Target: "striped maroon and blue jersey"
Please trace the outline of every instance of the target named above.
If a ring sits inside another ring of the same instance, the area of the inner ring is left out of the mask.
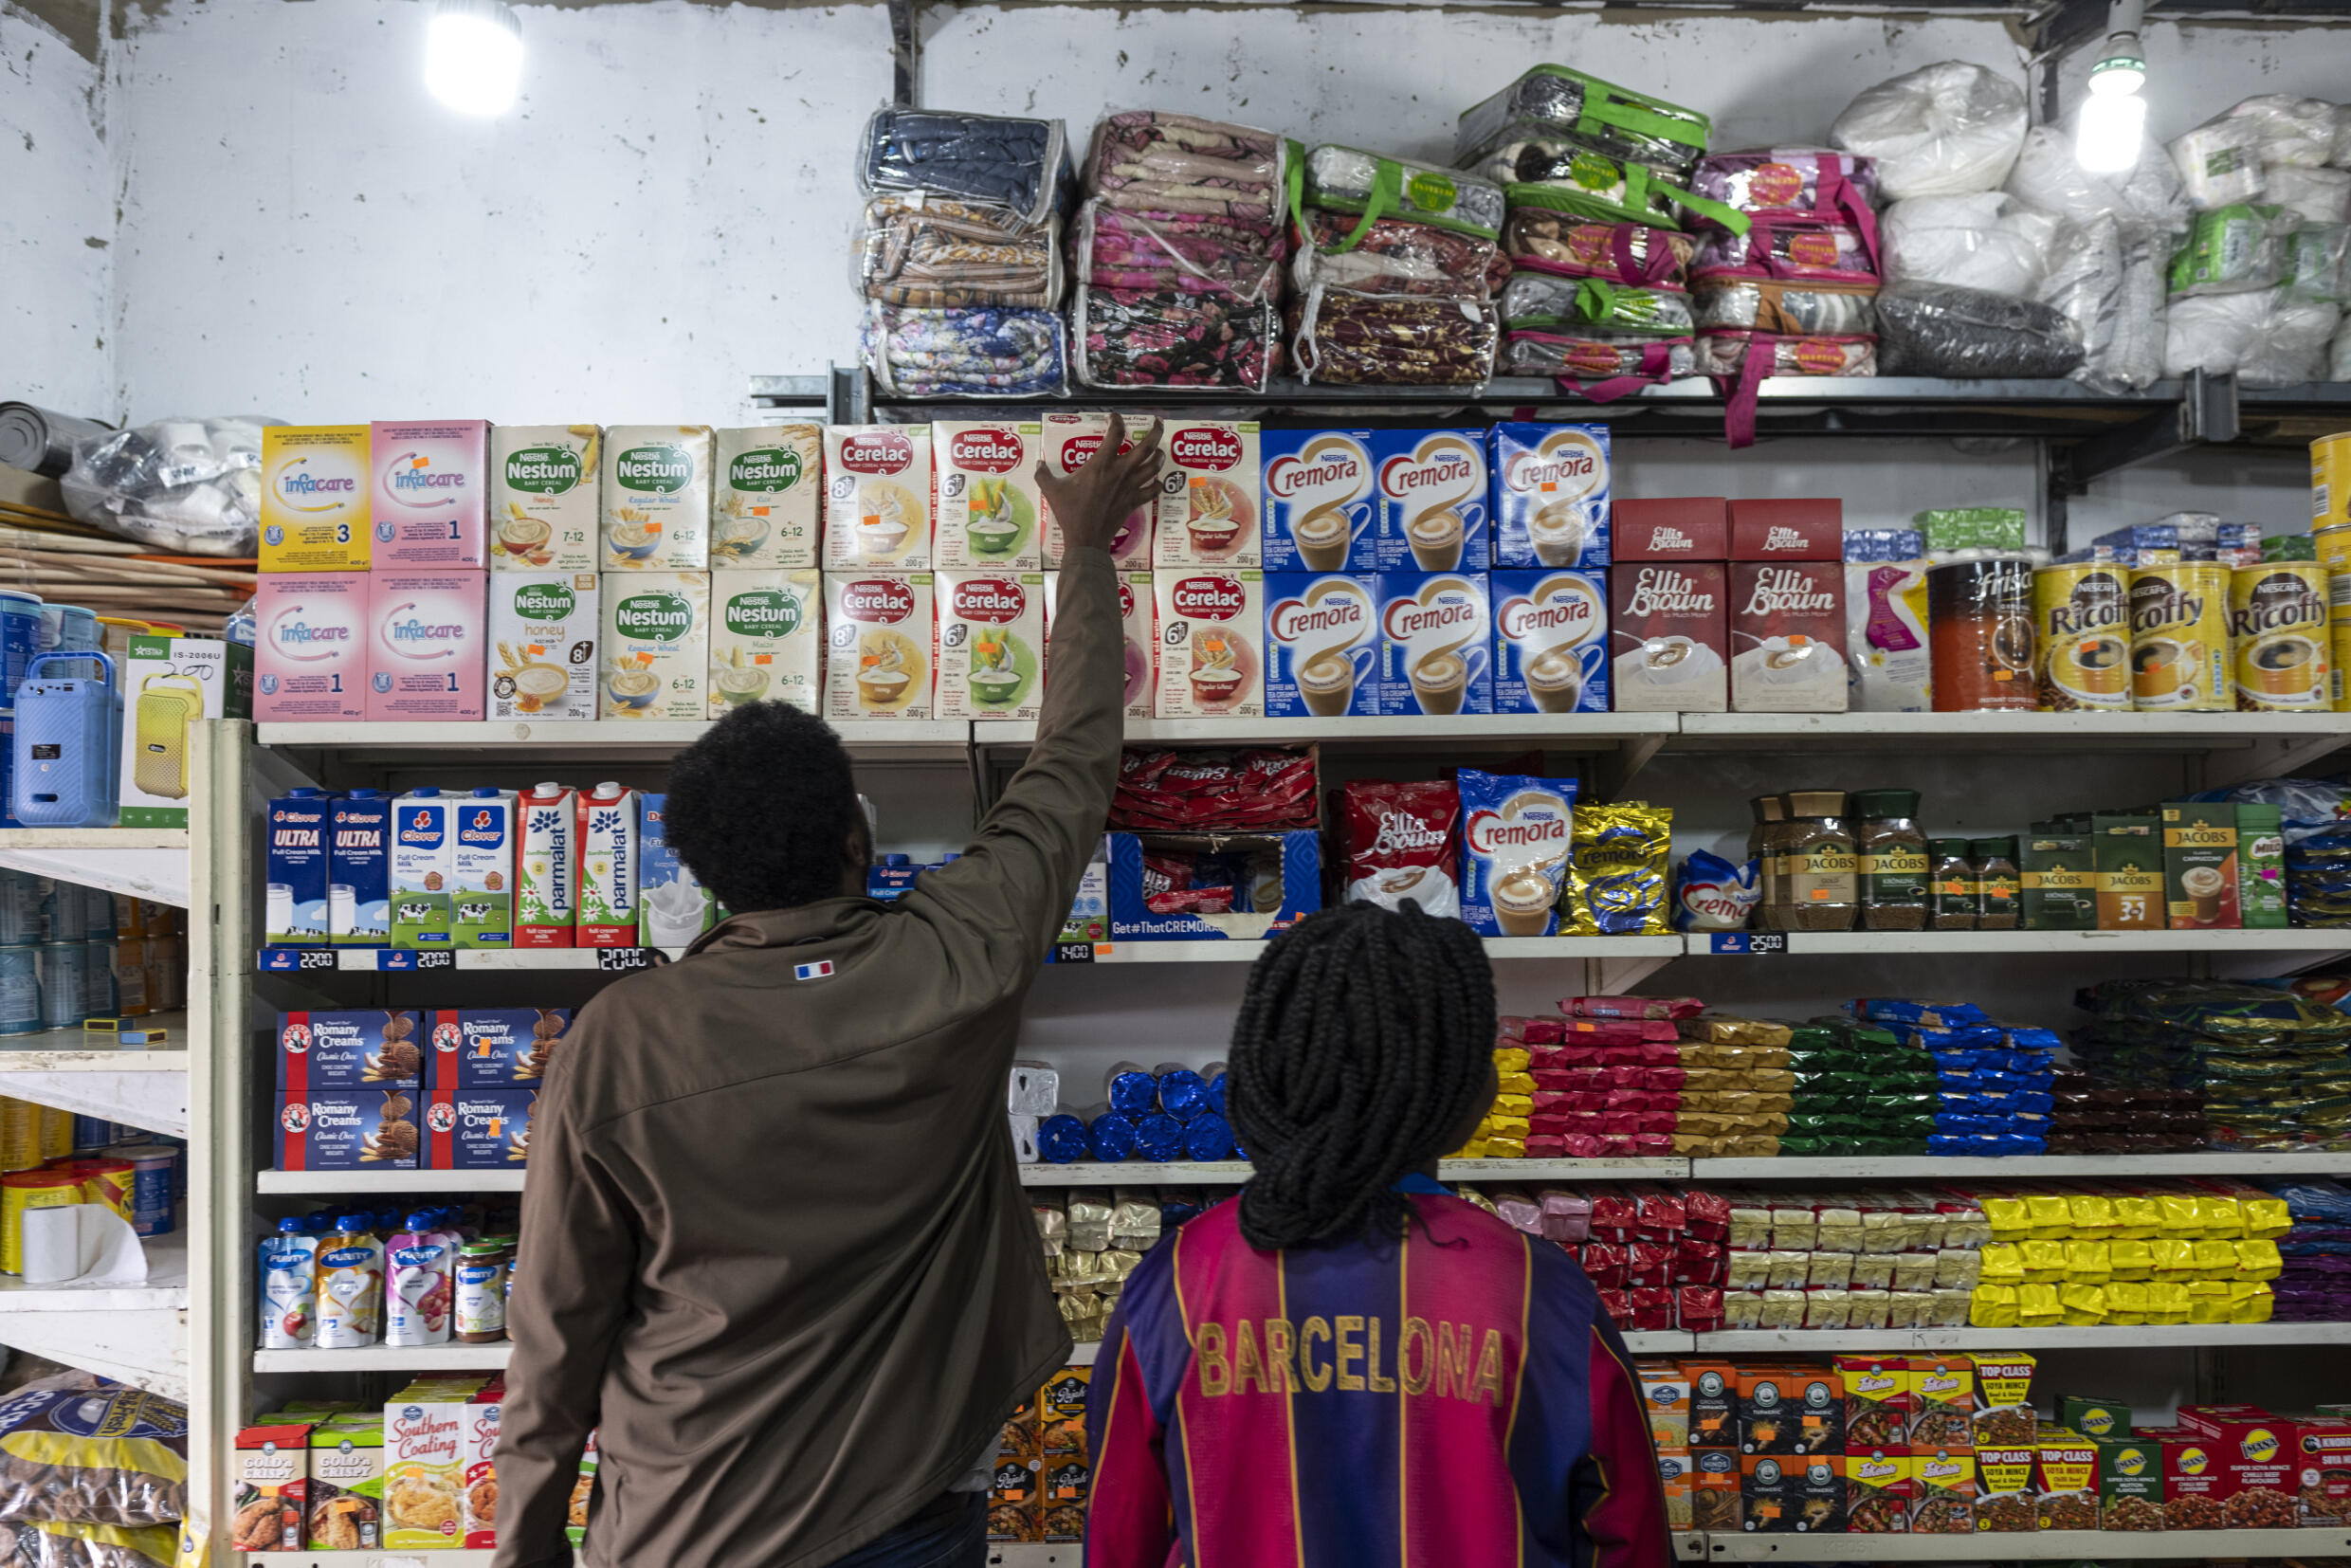
[[[1247,1245],[1231,1200],[1181,1226],[1144,1258],[1124,1287],[1096,1364],[1088,1413],[1094,1481],[1084,1552],[1088,1568],[1664,1568],[1670,1557],[1661,1484],[1635,1375],[1589,1282],[1567,1253],[1420,1179],[1403,1183],[1416,1214],[1402,1244],[1264,1252]]]

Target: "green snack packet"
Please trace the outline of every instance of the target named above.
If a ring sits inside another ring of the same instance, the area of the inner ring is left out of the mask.
[[[2282,808],[2272,805],[2240,803],[2236,808],[2241,924],[2248,929],[2281,929],[2288,925],[2283,865]]]

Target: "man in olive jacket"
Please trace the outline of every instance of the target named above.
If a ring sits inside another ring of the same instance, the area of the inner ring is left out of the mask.
[[[1035,746],[960,858],[886,905],[864,896],[869,839],[838,738],[798,710],[763,702],[731,715],[675,764],[665,829],[688,867],[734,913],[674,964],[622,978],[584,1008],[555,1054],[537,1107],[509,1322],[514,1349],[498,1445],[497,1568],[568,1568],[567,1512],[584,1440],[596,1430],[601,1466],[584,1556],[596,1568],[941,1568],[983,1561],[984,1466],[1002,1422],[1069,1354],[1008,1141],[1005,1092],[1023,1002],[1104,824],[1122,738],[1123,635],[1109,545],[1121,520],[1157,493],[1157,424],[1125,449],[1117,416],[1096,456],[1068,478],[1037,474],[1066,539],[1049,678]]]

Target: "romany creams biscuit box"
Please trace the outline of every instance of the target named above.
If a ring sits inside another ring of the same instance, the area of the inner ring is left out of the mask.
[[[825,501],[823,568],[828,572],[920,572],[933,565],[932,431],[929,425],[908,426],[827,426],[824,432]]]
[[[1220,570],[1203,567],[1164,569],[1154,572],[1158,672],[1157,717],[1258,717],[1264,715],[1262,638],[1265,622],[1265,574],[1253,569]]]
[[[825,714],[829,719],[930,719],[935,654],[934,579],[931,573],[890,574],[846,571],[824,574],[828,645]]]
[[[1264,560],[1258,522],[1261,495],[1260,430],[1256,422],[1222,423],[1193,420],[1165,422],[1160,442],[1165,460],[1154,528],[1154,564],[1159,569],[1196,565],[1255,568]]]
[[[1042,459],[1050,472],[1066,476],[1088,462],[1107,436],[1108,417],[1101,413],[1049,412],[1042,418]],[[1148,569],[1152,561],[1155,505],[1132,512],[1113,536],[1109,551],[1121,570]],[[1044,533],[1043,561],[1047,569],[1056,569],[1063,563],[1064,546],[1062,532],[1048,506],[1040,501]],[[1121,450],[1130,449],[1139,428],[1130,421]]]
[[[1610,591],[1609,650],[1614,710],[1628,712],[1726,711],[1728,706],[1728,505],[1720,497],[1615,502],[1613,517],[1614,563],[1607,569]]]

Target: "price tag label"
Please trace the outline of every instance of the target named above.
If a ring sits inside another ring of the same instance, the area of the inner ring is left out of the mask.
[[[1095,943],[1084,941],[1064,941],[1055,943],[1053,962],[1064,964],[1092,964],[1095,960]]]
[[[1709,952],[1718,955],[1755,956],[1783,955],[1787,952],[1786,934],[1774,932],[1716,932],[1709,936]]]
[[[666,960],[659,949],[640,947],[597,948],[599,970],[615,973],[647,969]]]
[[[419,950],[413,954],[413,968],[418,971],[440,970],[452,970],[456,968],[456,953],[445,950]]]
[[[264,948],[257,953],[256,969],[268,973],[287,973],[337,968],[336,951],[325,949]]]
[[[306,949],[299,951],[299,960],[296,967],[301,971],[332,970],[337,967],[337,953],[329,949]]]

